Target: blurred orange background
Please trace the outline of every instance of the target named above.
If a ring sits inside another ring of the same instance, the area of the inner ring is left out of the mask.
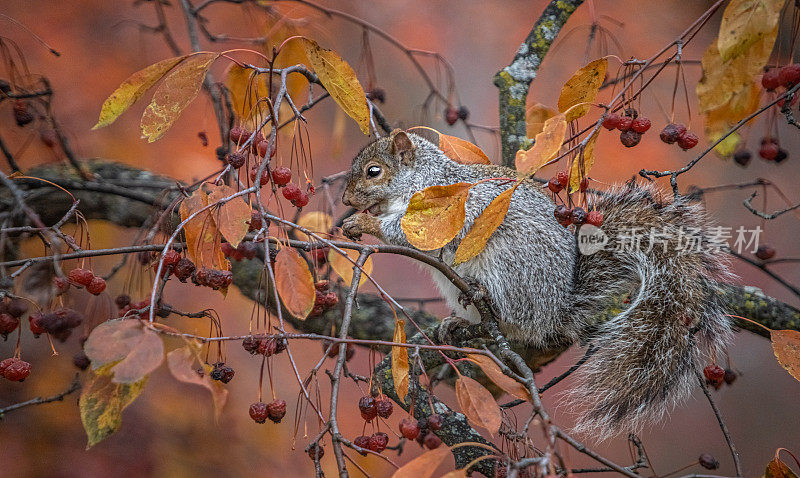
[[[0,475],[9,477],[200,476],[312,476],[313,464],[301,450],[320,428],[310,411],[300,416],[295,427],[298,387],[284,354],[275,358],[272,371],[275,396],[288,401],[288,414],[281,424],[256,425],[246,411],[257,396],[260,362],[231,342],[226,359],[237,370],[220,423],[215,423],[207,391],[176,382],[164,367],[154,373],[142,395],[125,412],[121,430],[87,452],[75,394],[57,402],[11,413],[0,421]],[[161,37],[138,27],[157,24],[151,2],[83,0],[68,2],[1,1],[0,11],[30,27],[63,54],[56,59],[17,26],[0,17],[0,33],[20,44],[31,71],[46,75],[53,85],[55,111],[79,157],[111,159],[186,181],[198,180],[219,168],[213,148],[220,143],[209,100],[201,94],[163,139],[151,145],[140,139],[138,122],[146,100],[135,106],[110,127],[92,132],[103,100],[131,73],[172,55]],[[497,92],[491,77],[509,62],[547,1],[491,0],[480,2],[349,0],[325,3],[375,24],[411,48],[440,52],[453,66],[460,102],[471,110],[471,121],[497,127]],[[589,24],[596,19],[620,43],[621,51],[610,40],[606,50],[593,43],[588,60],[609,53],[624,58],[648,58],[692,23],[712,2],[605,0],[587,3],[575,13],[546,58],[529,94],[529,101],[555,106],[562,83],[584,63]],[[746,476],[760,475],[778,446],[800,452],[797,408],[800,386],[776,363],[768,341],[742,332],[729,351],[734,365],[743,376],[714,394],[741,454]],[[621,147],[615,134],[601,134],[592,175],[600,185],[628,179],[641,169],[676,169],[692,159],[700,148],[687,152],[659,142],[656,131],[668,122],[675,68],[670,68],[645,94],[640,110],[653,120],[653,129],[634,150]],[[688,404],[641,436],[656,472],[663,474],[694,461],[701,452],[711,453],[723,464],[718,474],[734,474],[731,459],[712,412],[699,389]],[[377,84],[388,92],[383,111],[391,123],[406,126],[419,125],[427,88],[404,55],[375,36],[371,37]],[[709,155],[682,179],[681,186],[730,184],[764,177],[774,182],[796,202],[800,199],[796,131],[780,125],[782,144],[791,154],[780,166],[755,159],[747,169]],[[34,374],[22,384],[0,381],[0,407],[37,396],[54,394],[68,387],[74,371],[70,358],[79,347],[76,337],[55,346],[60,355],[53,357],[45,339],[34,340],[26,333],[23,348],[24,358],[33,363]],[[348,118],[341,139],[335,135],[337,106],[328,99],[307,114],[316,179],[346,168],[352,156],[368,141]],[[278,2],[282,13],[309,20],[302,33],[341,54],[365,80],[360,29],[291,2]],[[224,300],[218,293],[183,284],[169,284],[165,300],[184,311],[213,306],[222,318],[226,334],[246,333],[254,305],[233,288]],[[407,259],[385,256],[375,258],[375,277],[393,296],[432,297],[437,293],[431,281]],[[205,9],[211,31],[239,36],[264,34],[265,14],[258,8],[219,4]],[[762,223],[741,206],[750,189],[709,195],[706,203],[722,225],[753,227]],[[799,254],[800,224],[791,213],[767,224],[765,240],[784,258]],[[363,431],[356,400],[367,391],[344,380],[339,413],[344,435],[351,439]],[[689,124],[702,137],[694,87],[700,77],[700,65],[685,65],[691,116],[681,86],[676,103],[676,120]],[[796,306],[799,300],[752,266],[735,263],[741,282],[763,288],[769,294]],[[134,231],[92,222],[92,248],[119,246],[133,241]],[[35,132],[13,126],[8,102],[0,106],[0,133],[16,152]],[[719,26],[719,13],[684,51],[684,59],[699,59]],[[292,345],[301,373],[312,368],[322,353],[319,343],[297,342]],[[34,140],[17,159],[25,167],[60,160]],[[184,20],[175,2],[165,8],[175,40],[188,51]],[[590,446],[620,464],[630,461],[625,441],[616,440]],[[433,108],[426,124],[448,134],[466,137],[462,124],[449,128],[442,118],[443,104]],[[537,379],[540,384],[567,369],[582,352],[572,351],[544,370]],[[393,468],[381,460],[351,453],[372,476],[389,476]],[[555,422],[569,425],[571,418],[559,403],[558,390],[545,396],[545,406],[555,411]],[[498,163],[498,144],[493,135],[478,131],[478,144]],[[360,348],[351,366],[356,373],[369,375],[368,351]],[[419,455],[419,447],[411,442],[401,456],[385,452],[397,464]],[[800,283],[800,271],[790,264],[775,267],[789,282]],[[748,142],[756,146],[766,127],[763,118],[749,131]],[[595,465],[570,449],[566,456],[574,467]],[[112,297],[122,289],[127,275],[119,273],[108,286]],[[185,320],[182,330],[204,334],[208,325]],[[94,270],[107,271],[117,262],[103,257],[93,261]],[[327,476],[337,474],[331,452],[322,459]],[[386,426],[394,431],[405,414],[397,408]],[[0,358],[12,355],[14,340],[0,344]],[[318,385],[327,409],[328,380],[323,374]],[[425,59],[434,78],[444,84],[443,71]],[[207,130],[211,145],[202,147],[197,132]],[[530,411],[523,406],[511,412],[523,421]],[[455,405],[451,392],[440,386],[441,397]],[[236,47],[205,42],[204,49],[223,49]],[[309,210],[324,206],[320,194],[310,203]],[[219,81],[225,65],[221,62],[211,70]],[[783,206],[772,193],[768,210]],[[556,170],[553,166],[540,175],[547,177]],[[289,161],[284,150],[277,161]],[[570,387],[569,379],[556,388]]]

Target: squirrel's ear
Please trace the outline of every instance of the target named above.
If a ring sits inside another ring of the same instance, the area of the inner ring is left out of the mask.
[[[406,133],[406,132],[396,128],[390,135],[390,152],[395,155],[400,156],[402,164],[412,165],[414,161],[414,154],[415,146]]]

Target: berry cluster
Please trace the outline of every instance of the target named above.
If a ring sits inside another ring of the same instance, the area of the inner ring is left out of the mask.
[[[555,194],[557,194],[567,187],[569,183],[569,173],[566,171],[559,171],[556,175],[548,181],[547,186],[549,190]],[[583,193],[588,187],[588,178],[585,178],[580,181],[579,190]]]
[[[721,387],[723,383],[730,385],[737,379],[737,373],[730,369],[723,369],[715,364],[704,367],[703,372],[708,386],[712,386],[717,390]]]
[[[334,292],[329,290],[329,281],[325,280],[321,280],[315,284],[315,301],[314,306],[310,314],[311,317],[319,316],[325,311],[337,305],[338,301],[338,295]]]
[[[280,399],[276,399],[268,404],[259,401],[250,405],[249,410],[250,417],[257,423],[264,424],[268,418],[275,423],[279,423],[286,414],[286,402]]]
[[[95,276],[91,270],[82,268],[76,268],[69,271],[67,277],[70,283],[77,286],[81,286],[85,287],[87,291],[94,295],[98,295],[104,291],[106,287],[106,281],[101,277]]]
[[[358,447],[380,453],[386,449],[389,438],[387,434],[383,432],[377,432],[369,436],[360,435],[353,440],[353,444]],[[366,455],[366,452],[361,454]]]
[[[586,224],[590,224],[599,228],[603,223],[604,219],[603,214],[599,211],[592,211],[587,213],[583,208],[577,206],[571,209],[564,204],[556,205],[554,212],[554,217],[560,225],[567,227],[572,224],[579,226]]]
[[[226,257],[232,260],[239,261],[246,259],[252,259],[256,257],[258,249],[258,246],[253,242],[247,242],[243,241],[235,248],[229,243],[226,242],[221,245],[221,250]]]
[[[419,444],[431,450],[437,448],[442,444],[441,440],[434,432],[442,428],[443,422],[442,416],[437,414],[433,414],[427,417],[419,419],[416,424],[416,428],[417,432],[416,439]],[[413,432],[414,428],[407,424],[405,427],[401,427],[401,434],[406,436],[403,430],[405,428],[407,432]]]
[[[647,118],[643,116],[639,116],[637,110],[633,108],[627,108],[623,115],[612,113],[608,114],[601,125],[610,131],[616,129],[620,131],[620,140],[623,145],[630,148],[636,146],[640,141],[643,134],[651,128],[651,121]]]
[[[233,378],[235,374],[234,369],[227,365],[223,362],[217,362],[213,364],[213,368],[210,374],[210,378],[221,382],[226,384],[230,382]]]
[[[71,335],[72,331],[82,323],[83,319],[83,315],[75,310],[68,308],[60,308],[52,311],[40,311],[34,312],[29,315],[29,326],[32,333],[36,336],[46,333],[60,341],[63,342]]]
[[[270,336],[262,337],[253,336],[251,335],[242,340],[242,344],[243,348],[252,355],[257,353],[268,357],[279,353],[286,349],[287,344],[285,339],[281,337]]]
[[[699,140],[697,135],[687,130],[685,125],[678,123],[670,123],[664,127],[660,134],[660,139],[667,144],[677,143],[683,150],[688,150],[693,148],[698,144]]]
[[[361,415],[364,420],[369,422],[378,416],[387,420],[391,415],[393,411],[393,404],[391,400],[386,397],[381,396],[376,399],[369,395],[361,397],[358,404]]]
[[[301,208],[307,205],[309,201],[309,197],[307,193],[301,190],[299,186],[298,186],[293,183],[288,183],[283,189],[282,193],[285,199],[289,200],[296,208]]]
[[[12,357],[0,361],[0,376],[10,381],[22,382],[30,375],[31,369],[31,364],[16,357]]]
[[[16,330],[19,325],[21,317],[27,312],[28,308],[27,303],[21,299],[14,299],[12,300],[8,300],[0,301],[0,335],[6,338],[8,334]]]
[[[451,126],[455,124],[459,120],[466,121],[469,116],[469,110],[464,106],[460,106],[458,109],[452,106],[448,106],[445,110],[445,120],[447,124]]]
[[[762,76],[762,85],[765,90],[769,91],[773,91],[781,87],[783,87],[788,90],[800,82],[800,64],[792,64],[781,67],[768,69]]]

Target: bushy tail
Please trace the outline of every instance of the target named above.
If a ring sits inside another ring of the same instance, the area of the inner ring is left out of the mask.
[[[710,223],[701,205],[680,198],[670,203],[661,202],[652,188],[637,186],[633,182],[596,199],[596,208],[604,214],[604,223],[601,228],[610,240],[604,250],[590,255],[580,254],[576,268],[574,313],[583,316],[589,325],[589,341],[599,349],[576,373],[579,383],[569,394],[573,404],[582,405],[575,431],[601,440],[625,432],[638,432],[645,426],[659,421],[677,404],[686,398],[697,384],[696,372],[720,355],[730,335],[730,325],[712,288],[714,281],[731,278],[724,253],[708,241]]]

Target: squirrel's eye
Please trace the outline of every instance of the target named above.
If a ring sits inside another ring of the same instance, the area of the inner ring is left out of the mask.
[[[367,168],[366,172],[366,176],[369,178],[374,178],[380,175],[382,170],[379,166],[374,165]]]

